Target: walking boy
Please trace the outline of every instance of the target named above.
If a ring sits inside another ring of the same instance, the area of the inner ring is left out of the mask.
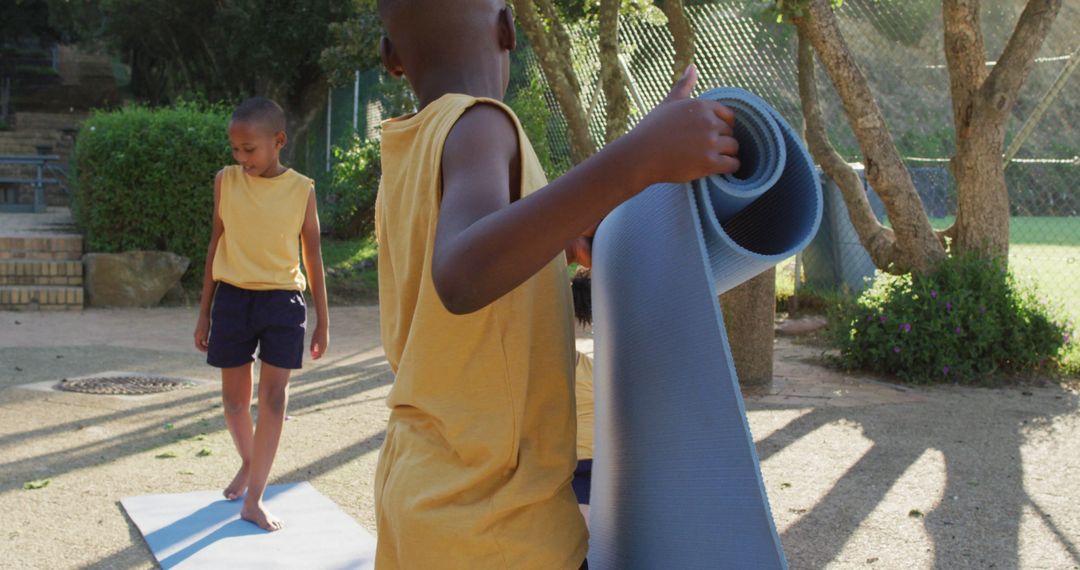
[[[731,111],[718,103],[688,99],[697,76],[691,67],[669,97],[631,132],[549,185],[515,114],[501,103],[509,77],[509,54],[516,42],[512,13],[502,0],[380,0],[379,8],[386,32],[380,48],[388,72],[408,79],[419,100],[420,112],[385,122],[382,143],[383,178],[376,211],[382,333],[387,358],[397,378],[387,403],[391,411],[375,482],[378,537],[377,568],[514,568],[575,569],[584,566],[588,536],[570,484],[575,465],[574,352],[571,304],[563,249],[611,210],[652,183],[689,181],[707,174],[737,171]]]
[[[223,493],[229,501],[244,497],[241,517],[270,532],[282,528],[283,522],[265,509],[262,499],[281,435],[288,399],[288,382],[291,371],[302,367],[307,311],[303,295],[308,281],[300,270],[300,248],[316,306],[317,324],[309,347],[313,360],[324,355],[328,342],[328,314],[315,194],[312,180],[281,164],[280,152],[286,141],[284,112],[275,102],[258,96],[240,103],[232,117],[228,133],[236,165],[226,166],[215,176],[213,230],[208,250],[200,314],[194,336],[196,347],[207,354],[208,364],[222,369],[222,397],[226,423],[240,456],[242,465]],[[257,424],[253,430],[251,411],[253,362],[256,355],[261,359]]]

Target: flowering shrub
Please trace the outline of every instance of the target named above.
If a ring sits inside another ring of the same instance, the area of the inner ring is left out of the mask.
[[[950,382],[973,383],[995,372],[1016,372],[1054,369],[1073,337],[1073,324],[1053,317],[1051,309],[1037,299],[1033,291],[1018,286],[1014,278],[999,264],[966,256],[946,259],[934,274],[926,276],[882,276],[854,302],[838,305],[830,316],[830,330],[845,366],[896,375],[905,380],[917,383]]]

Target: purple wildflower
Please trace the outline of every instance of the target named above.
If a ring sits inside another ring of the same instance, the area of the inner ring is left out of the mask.
[[[937,299],[937,291],[932,289],[930,293],[931,298]]]
[[[895,353],[899,353],[901,350],[902,349],[898,346],[894,346],[893,348],[893,352]]]
[[[958,335],[962,333],[962,330],[960,326],[956,326],[954,330],[955,334],[959,334]]]
[[[883,323],[887,321],[887,316],[883,315],[882,314],[879,318],[880,322]]]
[[[947,302],[946,305],[946,310],[950,312],[951,312],[952,308],[952,306],[951,302]]]
[[[949,366],[944,366],[943,369],[943,375],[947,376],[949,374],[950,370]]]
[[[911,331],[911,324],[907,323],[904,323],[899,326],[900,330],[904,331],[906,333]]]

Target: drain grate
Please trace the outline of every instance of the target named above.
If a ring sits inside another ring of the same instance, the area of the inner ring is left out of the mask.
[[[99,395],[142,395],[168,392],[195,386],[196,382],[187,379],[142,375],[109,375],[105,376],[67,379],[62,380],[58,388],[65,391]]]

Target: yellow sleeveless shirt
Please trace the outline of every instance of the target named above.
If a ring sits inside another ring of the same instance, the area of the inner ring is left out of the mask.
[[[300,269],[300,237],[310,194],[313,190],[313,181],[291,169],[271,179],[247,175],[239,164],[223,168],[218,209],[225,229],[218,243],[212,268],[213,279],[249,290],[290,290],[303,291],[306,287],[306,279]]]
[[[507,568],[578,569],[586,554],[587,534],[570,483],[575,466],[574,349],[569,280],[561,253],[528,281],[483,309],[464,316],[448,313],[434,289],[431,268],[440,203],[442,150],[448,133],[463,113],[475,104],[491,104],[504,110],[517,126],[521,164],[521,196],[547,185],[542,168],[513,112],[501,102],[449,93],[414,115],[384,122],[382,140],[383,176],[376,208],[381,329],[386,356],[396,376],[387,404],[392,409],[376,473],[375,492],[378,538],[377,569]]]

